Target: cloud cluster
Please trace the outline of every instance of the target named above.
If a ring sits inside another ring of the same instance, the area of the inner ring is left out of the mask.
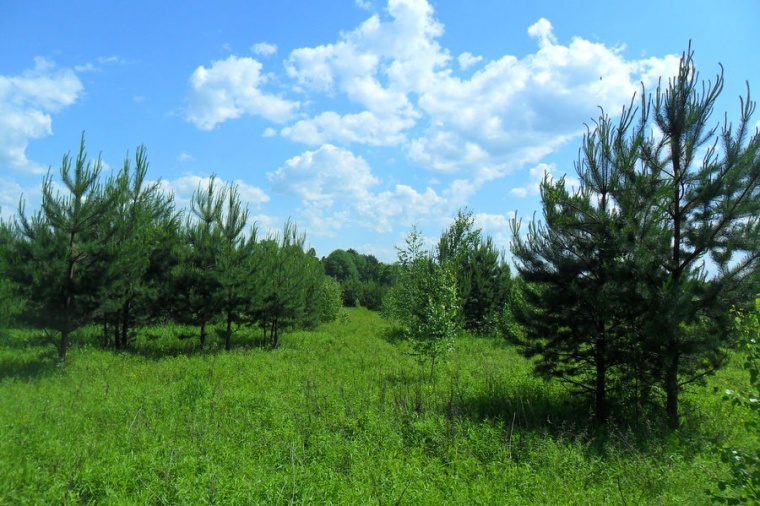
[[[527,28],[527,35],[536,41],[536,51],[522,58],[508,55],[488,61],[467,51],[454,58],[438,43],[444,29],[427,0],[389,0],[385,12],[373,15],[354,29],[341,34],[335,42],[292,50],[285,61],[284,90],[301,98],[294,102],[263,92],[262,65],[253,59],[233,57],[196,70],[191,79],[193,90],[188,119],[204,130],[247,113],[286,123],[279,131],[268,127],[264,136],[278,135],[313,148],[292,158],[269,176],[273,190],[299,197],[304,212],[324,230],[337,230],[353,216],[376,231],[390,230],[393,220],[409,219],[462,205],[484,184],[529,166],[529,184],[511,190],[513,196],[536,195],[539,179],[556,169],[540,161],[583,130],[583,123],[601,106],[613,112],[630,98],[641,82],[652,86],[660,76],[672,74],[678,63],[677,56],[631,60],[625,59],[622,49],[576,37],[564,45],[556,38],[551,23],[543,18]],[[404,181],[372,193],[380,183],[365,160],[351,152],[370,147],[387,149],[413,166],[431,171],[448,180],[447,189],[436,191],[428,187],[418,190]],[[336,108],[317,110],[320,98]],[[256,45],[254,51],[266,54],[268,45]]]
[[[223,60],[214,61],[209,69],[203,66],[197,67],[190,79],[191,91],[188,98],[187,120],[193,123],[202,130],[211,130],[220,123],[246,115],[257,115],[277,123],[284,122],[291,118],[298,104],[275,95],[268,94],[260,89],[267,82],[267,76],[262,73],[262,64],[253,58],[233,56]]]
[[[36,58],[34,68],[15,76],[0,76],[0,165],[30,173],[43,173],[46,169],[31,161],[26,156],[26,149],[30,139],[39,139],[52,133],[52,115],[75,103],[83,91],[83,85],[72,69],[57,69],[50,60],[43,58]]]

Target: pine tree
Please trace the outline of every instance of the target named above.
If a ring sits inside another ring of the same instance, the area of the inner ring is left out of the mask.
[[[509,287],[510,271],[502,255],[495,247],[491,238],[483,236],[481,229],[475,228],[473,213],[468,209],[461,209],[448,229],[441,235],[437,248],[437,261],[442,264],[450,264],[456,275],[457,292],[461,307],[460,324],[466,329],[483,334],[487,334],[495,330],[506,302]]]
[[[647,351],[656,356],[662,371],[662,386],[666,394],[666,412],[671,428],[679,425],[679,393],[683,386],[720,367],[722,356],[720,349],[729,327],[725,320],[730,305],[760,269],[760,135],[756,127],[752,133],[751,118],[756,106],[749,96],[740,100],[740,117],[736,128],[726,119],[721,127],[708,124],[723,85],[722,67],[714,82],[701,82],[693,64],[693,53],[690,48],[682,56],[678,74],[664,86],[659,86],[646,105],[651,109],[651,125],[661,132],[661,136],[650,135],[642,145],[641,158],[645,171],[655,183],[654,220],[661,225],[656,230],[656,242],[668,247],[658,250],[655,263],[664,282],[651,291]]]
[[[125,159],[123,167],[117,176],[113,190],[116,194],[110,214],[113,222],[104,225],[116,227],[111,243],[113,259],[108,268],[115,281],[106,295],[108,305],[104,310],[104,339],[108,339],[108,326],[113,330],[113,343],[117,349],[125,349],[128,345],[129,328],[136,318],[148,318],[152,302],[150,281],[147,275],[155,250],[161,247],[161,242],[172,230],[177,230],[179,216],[174,210],[172,198],[162,193],[158,182],[148,183],[146,179],[148,167],[147,152],[143,145],[136,150],[134,168],[129,158]]]
[[[224,336],[226,350],[230,351],[233,325],[240,326],[244,322],[251,306],[253,287],[252,283],[257,265],[255,255],[255,247],[257,239],[257,230],[254,224],[249,231],[247,237],[242,234],[249,220],[249,211],[242,205],[237,187],[232,185],[227,188],[226,205],[220,222],[221,238],[216,265],[216,271],[219,282],[218,304],[223,314],[225,325]]]
[[[633,245],[627,240],[626,213],[638,214],[638,208],[629,208],[637,188],[623,176],[636,165],[636,147],[640,145],[640,137],[625,138],[633,117],[631,108],[624,111],[617,127],[604,115],[597,121],[596,128],[584,137],[582,157],[576,166],[581,186],[574,191],[567,188],[564,178],[556,181],[545,178],[541,185],[541,199],[545,223],[531,222],[525,239],[520,234],[520,223],[514,219],[512,252],[522,281],[520,297],[512,307],[512,315],[522,328],[510,337],[517,341],[526,357],[537,357],[534,370],[542,376],[559,378],[594,399],[595,413],[598,423],[608,418],[610,380],[614,373],[620,376],[633,347],[630,329],[640,307],[637,301],[634,270],[630,261]]]
[[[175,272],[175,282],[178,295],[178,315],[180,319],[199,326],[199,343],[201,348],[205,348],[208,332],[208,326],[221,310],[219,296],[221,285],[217,263],[220,257],[220,251],[224,243],[222,230],[219,224],[221,220],[226,196],[226,188],[218,185],[216,177],[212,176],[205,187],[200,184],[194,193],[190,202],[192,215],[188,217],[185,227],[186,244],[182,252],[182,258]]]
[[[626,108],[617,127],[604,114],[585,138],[578,171],[581,186],[574,194],[566,190],[563,182],[544,181],[541,191],[546,226],[531,225],[526,239],[522,239],[515,223],[513,248],[523,282],[525,306],[513,312],[525,326],[526,351],[540,355],[539,370],[589,388],[593,377],[598,416],[604,411],[606,384],[613,370],[618,381],[634,380],[642,396],[658,385],[665,394],[665,411],[670,428],[679,426],[679,393],[684,386],[721,367],[729,328],[725,319],[730,305],[757,291],[760,245],[760,133],[750,134],[750,119],[755,107],[748,97],[742,100],[738,128],[726,121],[721,129],[707,125],[723,83],[722,72],[713,83],[699,82],[690,50],[682,56],[678,75],[657,88],[653,96],[642,95],[640,109]]]
[[[43,180],[41,209],[30,218],[26,216],[23,198],[20,203],[16,226],[21,236],[14,255],[12,270],[28,301],[25,313],[28,320],[37,325],[54,330],[59,334],[57,346],[59,360],[65,359],[71,333],[83,325],[91,322],[95,314],[102,310],[102,291],[110,280],[107,267],[112,259],[108,244],[116,230],[114,226],[108,224],[108,214],[117,196],[111,180],[105,184],[99,181],[102,165],[100,157],[93,163],[87,160],[83,134],[77,157],[73,164],[69,154],[64,155],[60,169],[60,175],[65,191],[64,195],[58,192],[49,171]]]
[[[305,238],[289,220],[284,226],[282,235],[278,237],[270,237],[259,244],[257,252],[261,260],[257,286],[261,294],[261,304],[255,314],[255,318],[259,323],[272,348],[279,348],[281,333],[302,323],[307,309],[307,292],[309,288],[306,259],[307,255],[303,250]]]

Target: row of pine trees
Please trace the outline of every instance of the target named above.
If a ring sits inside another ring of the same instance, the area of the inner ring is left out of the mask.
[[[148,165],[145,147],[138,147],[133,161],[127,158],[120,172],[104,179],[101,160],[88,160],[83,137],[76,159],[64,155],[58,184],[49,172],[42,183],[42,207],[31,216],[25,212],[23,199],[14,224],[0,223],[5,279],[4,287],[15,286],[19,291],[21,321],[55,333],[59,358],[64,359],[72,332],[85,325],[102,324],[104,344],[120,349],[128,348],[134,325],[172,321],[198,326],[200,347],[205,346],[210,325],[223,321],[225,348],[230,349],[233,335],[242,325],[258,325],[271,346],[277,348],[282,330],[294,327],[311,327],[336,317],[340,304],[340,286],[326,275],[313,250],[305,250],[305,238],[290,221],[279,235],[260,238],[235,186],[220,183],[215,177],[194,192],[187,215],[176,209],[171,195],[161,192],[160,183],[146,181]]]

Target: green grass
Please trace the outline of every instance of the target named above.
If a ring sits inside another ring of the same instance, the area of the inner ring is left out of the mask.
[[[592,428],[587,408],[572,402],[561,386],[532,378],[528,362],[498,340],[464,337],[456,342],[456,352],[437,368],[435,381],[426,380],[403,344],[387,339],[383,321],[374,313],[354,308],[341,320],[313,331],[286,334],[278,351],[260,348],[257,334],[237,336],[236,349],[225,353],[218,338],[204,351],[197,350],[197,338],[178,340],[175,335],[193,330],[168,327],[141,330],[134,352],[116,353],[99,349],[94,328],[80,333],[64,367],[57,364],[53,347],[30,331],[16,329],[0,337],[0,504],[524,504],[706,504],[705,491],[729,471],[720,461],[719,448],[728,442],[745,448],[758,446],[758,436],[742,431],[742,412],[724,402],[712,390],[745,381],[735,364],[702,387],[696,387],[685,396],[687,413],[684,430],[664,437],[647,423],[601,431]]]

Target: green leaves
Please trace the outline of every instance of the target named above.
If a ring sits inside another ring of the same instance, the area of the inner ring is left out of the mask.
[[[760,311],[748,314],[736,310],[734,320],[735,330],[739,337],[739,350],[744,358],[743,369],[749,373],[749,388],[726,389],[723,400],[745,409],[752,413],[744,425],[749,434],[757,434],[760,428]],[[715,502],[726,504],[755,504],[760,502],[760,450],[751,453],[728,446],[723,448],[722,460],[731,468],[731,479],[717,482],[720,494],[709,492]]]
[[[403,337],[409,341],[413,353],[421,367],[429,362],[431,378],[433,376],[436,360],[453,349],[453,340],[459,331],[458,323],[459,301],[457,290],[456,277],[452,262],[438,263],[423,249],[421,234],[415,226],[406,237],[406,248],[398,250],[400,268],[396,284],[386,297],[384,304],[384,315],[396,324]]]

